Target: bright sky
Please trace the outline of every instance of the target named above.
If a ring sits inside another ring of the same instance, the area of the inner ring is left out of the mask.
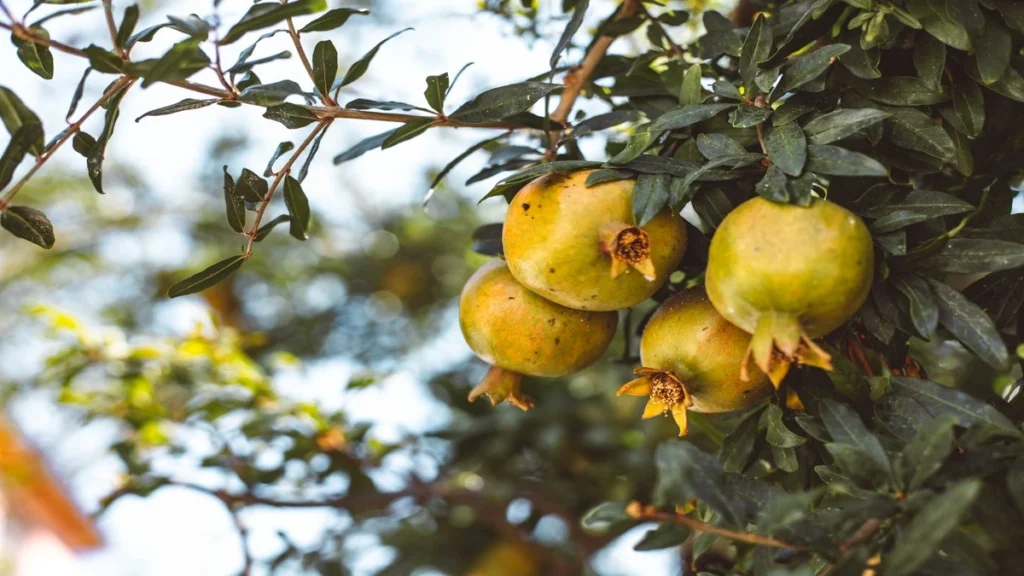
[[[359,97],[422,103],[425,75],[456,71],[468,61],[475,62],[452,92],[448,106],[455,106],[483,89],[522,80],[547,70],[553,40],[564,24],[555,23],[546,39],[531,43],[515,37],[510,25],[476,13],[475,0],[388,0],[385,15],[353,19],[341,30],[306,41],[310,51],[315,40],[331,37],[342,54],[342,68],[384,37],[409,25],[417,28],[383,46],[367,75],[344,92],[342,102]],[[110,543],[106,550],[87,558],[84,574],[100,576],[225,576],[237,573],[241,564],[237,536],[229,517],[212,498],[188,491],[165,489],[146,499],[128,498],[113,507],[100,524]],[[231,110],[216,106],[179,115],[131,121],[146,111],[195,95],[158,84],[145,90],[134,89],[122,105],[122,116],[107,156],[141,168],[146,185],[169,202],[220,202],[219,191],[198,190],[191,175],[200,173],[209,142],[219,133],[246,133],[252,143],[233,170],[243,165],[261,169],[279,141],[296,138],[296,132],[260,118],[261,110],[247,106]],[[335,122],[304,185],[319,220],[343,236],[366,224],[352,219],[353,207],[413,210],[427,189],[424,167],[439,167],[486,134],[478,130],[436,130],[391,150],[374,152],[336,168],[330,158],[362,138],[392,127],[370,122]],[[437,424],[438,412],[419,384],[430,373],[469,355],[452,315],[440,337],[410,358],[384,385],[339,399],[337,384],[352,375],[353,365],[344,358],[326,359],[308,366],[308,373],[288,376],[303,380],[302,393],[307,399],[344,404],[351,414],[378,423],[378,436],[396,435],[403,429],[422,429]],[[118,470],[112,459],[104,457],[102,441],[114,431],[94,426],[84,433],[71,434],[42,400],[24,402],[19,411],[33,415],[25,427],[50,451],[60,470],[73,471],[74,492],[89,508],[116,483]],[[55,53],[57,78],[47,84],[24,69],[9,46],[0,49],[2,84],[14,89],[43,119],[48,138],[62,128],[69,98],[85,65],[75,57]],[[321,526],[335,517],[323,511],[265,511],[257,511],[244,519],[252,528],[251,548],[257,557],[269,556],[283,545],[273,532],[281,527],[299,544],[315,544]],[[644,533],[636,529],[601,557],[600,566],[610,574],[668,574],[674,553],[634,553],[629,546]],[[84,17],[55,21],[48,27],[52,37],[80,46],[106,39],[99,11]],[[191,258],[189,242],[169,226],[156,251],[129,245],[122,248],[138,257],[175,266]],[[163,314],[169,329],[187,329],[202,312],[198,305],[187,300],[167,307]],[[259,68],[263,81],[301,77],[296,58]],[[211,13],[210,0],[178,0],[166,3],[178,15]],[[113,186],[100,209],[131,210],[132,197]],[[177,35],[162,31],[155,42],[138,48],[140,58],[159,55]],[[251,4],[240,0],[221,2],[222,21],[232,23]],[[262,42],[257,57],[292,48],[284,35]],[[455,170],[449,181],[462,182],[482,166],[483,158],[474,158]],[[96,99],[106,82],[94,73],[79,111]],[[67,146],[54,159],[82,171],[83,160]],[[593,0],[588,25],[611,10],[613,0]],[[504,205],[493,200],[480,208],[485,219],[500,220]],[[92,317],[95,303],[62,304],[76,314]],[[138,29],[157,23],[166,9],[143,15]],[[354,567],[363,574],[382,559],[370,556]],[[31,0],[6,0],[16,14],[25,11]],[[22,359],[26,371],[41,352],[25,350]],[[488,189],[485,182],[461,193],[477,198]],[[224,55],[228,63],[249,43],[244,40]],[[562,2],[553,0],[540,3],[553,15]],[[128,1],[114,1],[118,14]],[[200,76],[195,79],[214,85],[215,79]]]

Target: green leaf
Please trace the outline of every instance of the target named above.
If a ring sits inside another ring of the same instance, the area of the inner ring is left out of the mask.
[[[48,80],[53,78],[54,70],[54,62],[52,53],[48,47],[33,41],[22,38],[12,33],[12,42],[17,48],[17,56],[26,67],[38,76]],[[42,38],[49,39],[49,33],[40,26],[34,26],[28,30],[34,35]]]
[[[424,205],[426,205],[432,197],[437,187],[452,169],[475,152],[483,148],[489,144],[505,137],[503,134],[498,136],[480,141],[468,148],[447,164],[438,174],[431,183],[427,193],[424,198]]]
[[[867,429],[858,414],[842,403],[830,400],[824,400],[820,406],[820,417],[826,429],[837,444],[843,444],[855,447],[869,457],[872,462],[883,470],[890,471],[890,462],[878,438]]]
[[[273,170],[275,162],[279,159],[281,155],[294,149],[294,144],[290,141],[284,141],[279,143],[267,165],[263,174],[263,178],[268,178],[274,175],[274,170]]]
[[[918,151],[933,157],[948,161],[954,159],[956,152],[955,146],[947,133],[928,116],[919,110],[906,108],[892,110],[890,119],[888,120],[889,128],[888,139],[894,144],[902,148]]]
[[[776,447],[783,448],[794,448],[806,443],[806,438],[794,433],[786,427],[783,421],[783,413],[780,407],[774,404],[769,404],[766,410],[762,415],[761,419],[767,427],[767,434],[766,438],[769,444]]]
[[[939,316],[938,307],[927,284],[922,278],[912,275],[893,276],[893,285],[906,296],[909,302],[910,318],[915,327],[924,338],[930,339],[935,333],[938,326]]]
[[[224,177],[223,194],[225,202],[226,212],[227,218],[229,225],[235,232],[240,233],[244,231],[246,215],[245,203],[244,198],[236,193],[235,181],[229,173],[226,164],[223,168]]]
[[[125,70],[125,62],[119,57],[113,53],[101,47],[95,45],[91,45],[84,49],[92,68],[101,73],[115,74],[119,74]]]
[[[820,174],[839,176],[884,177],[888,175],[888,170],[885,165],[866,155],[830,145],[809,145],[808,150],[808,159],[806,167],[809,171]]]
[[[313,141],[311,145],[304,161],[298,173],[297,179],[300,183],[304,181],[307,175],[312,162],[316,156],[320,148],[321,143],[331,125],[332,124],[325,124]]]
[[[97,192],[103,195],[102,180],[102,171],[106,148],[113,134],[120,112],[120,103],[127,91],[127,87],[123,87],[107,101],[103,129],[89,153],[86,159],[87,173]]]
[[[184,111],[204,108],[220,101],[219,99],[197,99],[187,98],[174,104],[163,107],[147,112],[135,119],[136,124],[143,118],[153,116],[162,116]]]
[[[224,280],[239,269],[246,262],[246,257],[241,255],[225,259],[210,266],[202,271],[175,284],[168,289],[168,297],[174,298],[199,292]]]
[[[287,128],[292,129],[296,129],[304,127],[314,122],[319,121],[317,115],[304,106],[286,102],[267,108],[262,117],[279,122]]]
[[[96,139],[84,131],[80,131],[72,138],[72,146],[74,150],[84,157],[88,158],[92,150],[96,145]]]
[[[898,211],[910,211],[914,213],[922,214],[932,218],[943,216],[959,214],[975,210],[974,206],[950,194],[930,190],[919,189],[911,191],[902,201],[886,202],[863,213],[869,217],[875,217]]]
[[[11,181],[17,167],[30,151],[34,143],[38,141],[42,134],[42,126],[37,122],[22,124],[12,136],[3,154],[0,158],[0,190],[6,187]]]
[[[763,14],[759,14],[753,23],[741,49],[739,65],[741,77],[746,90],[746,94],[749,98],[758,93],[758,88],[755,78],[760,71],[758,64],[766,60],[770,54],[773,41],[771,25],[765,24],[767,20]]]
[[[790,198],[787,188],[787,177],[775,164],[771,164],[768,168],[763,178],[755,185],[755,192],[760,196],[770,201],[784,204],[789,202]]]
[[[291,80],[285,80],[266,84],[260,84],[247,87],[240,93],[239,100],[267,107],[283,103],[287,97],[294,95],[299,95],[304,94],[300,86],[295,82]]]
[[[191,38],[175,44],[172,48],[153,64],[149,70],[141,73],[143,78],[142,87],[145,88],[157,82],[169,80],[179,80],[184,79],[210,64],[210,60],[199,47],[200,40],[196,38]]]
[[[263,34],[249,46],[240,52],[236,62],[226,71],[230,74],[234,74],[243,72],[252,68],[256,64],[250,64],[249,59],[252,55],[257,47],[263,40],[268,39],[280,33],[288,33],[287,29],[277,29]]]
[[[772,456],[777,468],[785,472],[796,472],[799,468],[799,461],[797,457],[795,449],[789,448],[780,448],[771,444],[770,449]]]
[[[332,87],[332,90],[346,86],[357,80],[365,74],[379,50],[385,43],[403,33],[413,28],[406,28],[395,33],[389,36],[380,42],[350,66],[343,78]]]
[[[292,218],[290,215],[283,215],[283,214],[276,217],[259,228],[253,238],[255,242],[261,242],[280,224],[291,222]]]
[[[734,108],[736,104],[695,104],[685,106],[668,112],[656,119],[650,127],[650,131],[672,130],[686,127],[712,118],[723,111]]]
[[[518,113],[528,111],[537,101],[561,87],[555,84],[529,81],[487,90],[461,106],[448,117],[454,120],[470,123],[480,123],[501,120]]]
[[[1019,512],[1024,513],[1024,458],[1018,458],[1010,468],[1007,474],[1006,483],[1008,491],[1013,499]]]
[[[291,216],[290,225],[290,234],[295,238],[299,240],[306,240],[308,236],[308,232],[311,216],[308,200],[298,181],[290,176],[286,176],[284,184],[284,199],[287,210]]]
[[[269,186],[267,182],[249,169],[243,169],[241,174],[235,185],[234,194],[247,202],[258,203],[262,202],[269,190]]]
[[[792,122],[781,126],[773,127],[765,137],[765,144],[768,155],[772,162],[784,173],[793,176],[798,176],[802,173],[807,160],[808,149],[806,137],[798,123]]]
[[[742,104],[729,115],[730,124],[736,128],[747,128],[756,126],[764,122],[772,115],[773,111],[771,108],[763,108],[747,104]]]
[[[864,79],[875,79],[880,78],[882,74],[878,67],[880,61],[881,51],[878,47],[863,48],[860,41],[861,35],[852,32],[847,35],[840,36],[840,40],[851,46],[850,50],[838,58],[844,67],[857,77]]]
[[[857,90],[866,97],[877,102],[894,106],[915,106],[935,104],[948,100],[948,94],[931,89],[926,83],[917,77],[903,76],[884,76],[880,79],[869,81],[859,81],[854,85]]]
[[[40,120],[36,114],[30,110],[14,92],[0,85],[0,117],[8,132],[12,137],[25,124],[41,124]],[[43,153],[44,145],[44,134],[40,132],[36,141],[31,144],[30,151],[37,156]]]
[[[1010,33],[999,20],[991,17],[986,17],[984,33],[977,36],[974,40],[976,49],[975,56],[978,70],[984,84],[992,84],[1001,78],[1009,65],[1013,43]]]
[[[133,4],[125,8],[122,20],[117,33],[115,45],[119,48],[124,48],[134,32],[140,16],[140,11],[138,5]]]
[[[719,449],[717,458],[726,472],[737,474],[741,473],[746,469],[754,450],[755,444],[759,435],[759,411],[755,411],[748,416],[730,433],[724,439]]]
[[[210,31],[214,28],[211,24],[195,14],[191,14],[183,18],[170,15],[167,16],[171,28],[189,36],[191,38],[201,41],[205,41],[208,37]]]
[[[742,101],[743,97],[736,85],[727,80],[717,80],[712,85],[712,92],[717,96],[728,99],[738,101]]]
[[[577,123],[572,128],[572,137],[579,137],[620,125],[627,122],[633,122],[638,120],[643,116],[639,111],[629,110],[618,110],[602,114],[588,118]]]
[[[335,80],[338,70],[338,53],[333,43],[329,40],[319,42],[315,47],[312,56],[312,62],[314,81],[315,87],[322,97],[327,97]]]
[[[45,23],[57,18],[72,15],[79,15],[96,9],[99,6],[86,6],[84,7],[70,8],[56,11],[40,19],[29,26],[30,29],[41,26]],[[27,17],[28,13],[24,15]],[[29,10],[30,12],[34,7]]]
[[[933,419],[926,422],[904,449],[900,456],[901,466],[904,471],[904,483],[907,491],[917,490],[940,469],[953,450],[954,434],[953,427],[957,423],[957,419],[951,416],[945,415]]]
[[[967,135],[975,138],[981,134],[985,119],[985,106],[983,94],[979,86],[969,79],[954,76],[955,80],[952,87],[952,101],[955,114],[960,120]]]
[[[632,548],[637,551],[644,551],[657,550],[679,546],[690,536],[690,530],[684,526],[670,521],[663,523],[655,529],[649,530],[639,542]]]
[[[941,81],[946,59],[946,45],[929,35],[919,34],[915,36],[917,40],[913,55],[913,61],[919,77],[924,84],[932,91],[938,91],[941,86]]]
[[[1021,433],[1011,420],[1005,416],[994,407],[960,390],[947,387],[931,381],[905,377],[893,377],[890,381],[892,393],[914,400],[919,407],[923,408],[933,417],[947,415],[955,417],[959,426],[969,428],[975,425],[984,425],[1001,431],[1013,437],[1020,437]]]
[[[815,117],[804,125],[803,130],[810,144],[820,145],[829,144],[856,134],[861,131],[882,121],[890,116],[886,111],[870,108],[851,108],[838,110]]]
[[[93,68],[89,67],[84,72],[73,94],[69,109],[66,115],[66,119],[70,124],[70,118],[75,112],[84,92],[86,81]]]
[[[667,205],[669,198],[669,188],[670,176],[666,174],[640,174],[634,187],[632,204],[634,220],[637,226],[644,226],[648,223]]]
[[[230,28],[228,32],[220,41],[221,46],[233,43],[249,32],[275,25],[287,19],[316,13],[327,9],[327,0],[294,0],[286,4],[279,4],[272,2],[258,3],[252,6],[238,22]]]
[[[890,553],[884,558],[884,568],[886,576],[906,576],[914,573],[938,551],[940,545],[959,525],[981,490],[982,483],[979,479],[973,478],[955,484],[927,503],[905,527]]]
[[[577,0],[574,6],[573,14],[557,43],[551,56],[549,62],[551,68],[555,68],[560,58],[561,54],[569,44],[575,34],[579,29],[583,22],[590,0]]]
[[[697,105],[701,103],[703,92],[703,88],[701,84],[702,74],[702,69],[700,63],[694,63],[684,72],[679,95],[679,105],[683,107],[690,105]]]
[[[604,168],[591,172],[586,181],[585,185],[589,188],[603,183],[616,181],[627,180],[635,177],[637,173],[627,170]]]
[[[398,129],[392,129],[364,139],[359,142],[351,148],[335,156],[332,162],[336,165],[355,159],[371,150],[380,148],[384,141],[394,133]]]
[[[424,94],[430,108],[443,115],[444,104],[450,83],[448,74],[444,73],[439,75],[429,76],[426,79],[427,88]]]
[[[624,149],[608,160],[608,164],[616,165],[620,165],[628,163],[641,156],[645,150],[649,147],[654,138],[654,134],[648,130],[639,130],[631,135]]]
[[[715,188],[698,195],[693,198],[692,205],[693,209],[704,223],[713,228],[717,228],[724,218],[734,207],[727,196],[719,188]]]
[[[780,81],[772,91],[773,100],[788,92],[792,92],[812,81],[828,69],[833,60],[850,50],[850,46],[843,44],[830,44],[807,54],[798,57],[783,73]]]
[[[580,521],[581,527],[590,534],[602,534],[608,531],[616,525],[624,523],[629,523],[633,521],[631,517],[626,513],[626,502],[604,502],[587,511],[582,517]]]
[[[131,50],[137,42],[141,42],[145,43],[152,41],[157,31],[171,26],[172,22],[164,22],[159,24],[152,26],[132,35],[124,45],[125,50]]]
[[[344,106],[349,109],[362,110],[370,110],[374,109],[391,111],[396,110],[406,111],[417,110],[425,110],[414,105],[403,102],[393,101],[381,101],[359,98],[349,102]]]
[[[1024,265],[1024,245],[1013,242],[988,239],[954,238],[947,241],[940,250],[915,262],[915,266],[923,269],[962,274],[969,274],[993,272],[1015,268]]]
[[[737,141],[723,134],[717,133],[699,134],[696,140],[698,148],[702,155],[709,160],[714,160],[721,157],[740,156],[747,154],[747,150]]]
[[[55,242],[53,226],[45,215],[41,211],[25,206],[8,206],[6,210],[0,214],[0,227],[9,231],[12,235],[37,245],[45,249],[52,248]]]
[[[927,279],[940,310],[939,323],[982,360],[997,370],[1004,370],[1009,362],[1009,355],[996,327],[991,319],[981,308],[969,301],[959,292],[945,284],[931,279]]]
[[[434,118],[423,118],[421,119],[413,120],[404,124],[396,130],[383,141],[381,148],[386,149],[416,137],[423,133],[438,121]]]
[[[368,15],[369,11],[365,9],[343,8],[337,8],[329,11],[306,25],[299,30],[303,33],[331,31],[344,25],[351,15]]]

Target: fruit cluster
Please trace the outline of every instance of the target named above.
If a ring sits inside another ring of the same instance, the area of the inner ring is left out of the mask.
[[[680,290],[665,300],[645,325],[640,345],[641,366],[634,370],[638,378],[619,388],[619,394],[650,396],[643,415],[644,419],[670,412],[684,435],[688,412],[727,412],[752,406],[773,395],[794,362],[831,370],[830,355],[813,341],[843,325],[867,298],[875,268],[870,233],[861,220],[839,205],[818,198],[807,207],[777,204],[756,196],[737,207],[722,222],[711,241],[704,286]],[[587,187],[588,171],[545,174],[519,191],[510,203],[502,234],[504,258],[482,267],[465,286],[460,301],[460,326],[471,349],[493,367],[470,395],[471,400],[486,394],[494,404],[505,400],[525,410],[534,404],[521,391],[522,376],[559,377],[574,373],[599,360],[615,334],[619,309],[632,307],[657,293],[681,263],[688,242],[684,219],[667,207],[642,227],[633,222],[633,180],[608,181]]]

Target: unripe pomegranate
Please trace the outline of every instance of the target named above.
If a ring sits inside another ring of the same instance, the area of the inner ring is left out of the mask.
[[[693,288],[674,295],[664,302],[647,323],[640,344],[642,366],[634,371],[640,377],[621,387],[617,394],[650,395],[643,417],[647,419],[670,411],[680,429],[680,437],[686,434],[688,410],[707,413],[733,411],[753,406],[772,395],[773,388],[765,374],[758,370],[746,382],[740,378],[741,361],[750,342],[750,335],[726,321],[714,308],[702,288]]]
[[[870,233],[862,221],[848,210],[826,200],[816,200],[808,207],[774,203],[758,197],[745,202],[728,214],[716,232],[711,242],[705,281],[708,295],[715,307],[726,319],[753,335],[749,352],[743,363],[745,371],[751,358],[778,387],[793,361],[831,370],[831,357],[811,340],[840,327],[857,311],[869,293],[874,269],[874,258]]]
[[[650,297],[664,284],[681,260],[686,247],[686,225],[679,215],[666,207],[642,228],[635,224],[632,210],[634,181],[627,180],[603,183],[589,188],[584,185],[591,171],[581,171],[570,174],[554,173],[538,178],[519,191],[510,204],[503,231],[503,247],[511,272],[523,285],[552,301],[574,309],[607,311],[630,307]]]
[[[575,373],[598,360],[614,336],[618,318],[616,312],[591,312],[571,309],[551,302],[523,287],[512,275],[503,261],[495,259],[477,271],[465,285],[460,298],[460,325],[468,345],[481,358],[493,366],[481,384],[474,388],[469,397],[471,401],[486,393],[494,404],[506,400],[525,411],[531,407],[533,401],[521,394],[521,376],[562,377]]]

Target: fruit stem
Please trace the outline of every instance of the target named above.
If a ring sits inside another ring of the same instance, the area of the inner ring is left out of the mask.
[[[832,371],[831,357],[806,334],[797,318],[791,314],[775,311],[767,311],[759,317],[750,345],[741,365],[741,380],[750,381],[750,363],[751,359],[769,378],[777,390],[793,363],[815,366],[827,370]]]
[[[532,408],[535,404],[532,398],[522,394],[521,387],[523,375],[494,366],[492,366],[479,384],[472,389],[467,397],[471,403],[482,395],[486,395],[494,406],[502,402],[507,402],[516,407],[526,411]]]
[[[627,272],[630,266],[643,275],[646,280],[653,281],[657,278],[653,262],[650,257],[650,238],[647,232],[639,227],[619,222],[604,224],[600,234],[600,243],[602,251],[611,257],[611,278],[616,278]]]

